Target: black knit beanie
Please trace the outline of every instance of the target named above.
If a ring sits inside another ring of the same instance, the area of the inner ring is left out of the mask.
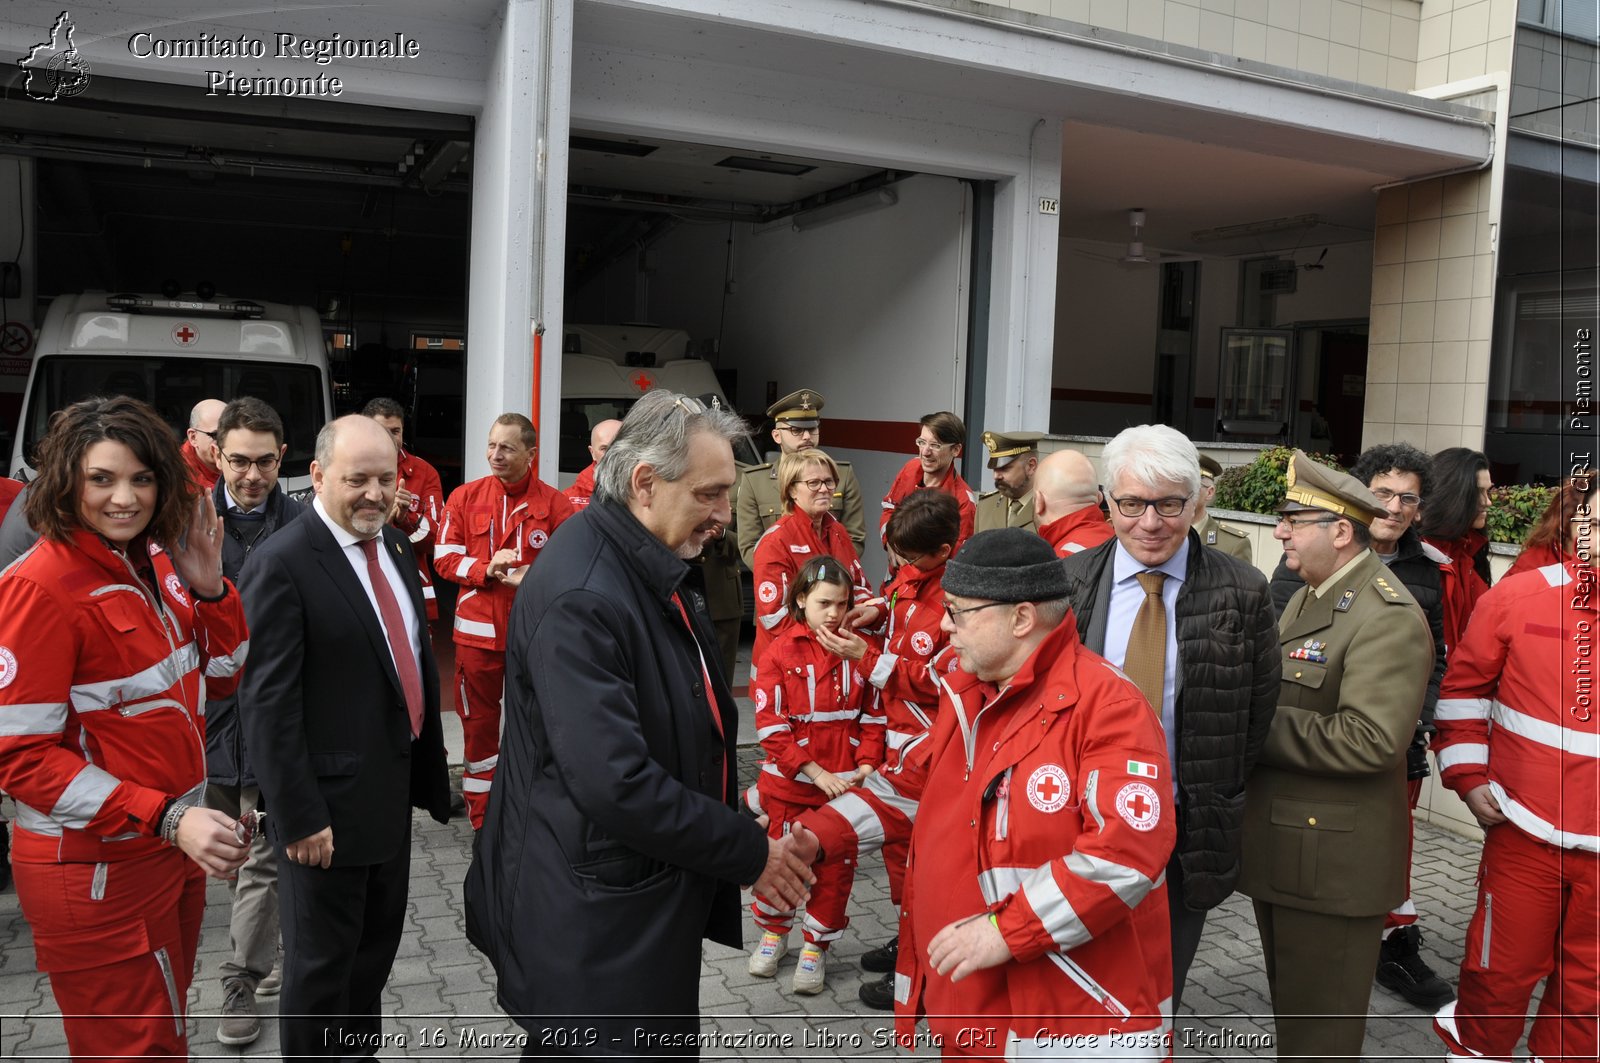
[[[1033,532],[1018,528],[1004,528],[981,532],[971,537],[947,564],[941,583],[945,591],[962,597],[1001,602],[1036,602],[1060,599],[1068,596],[1068,584],[1063,561],[1046,541]]]

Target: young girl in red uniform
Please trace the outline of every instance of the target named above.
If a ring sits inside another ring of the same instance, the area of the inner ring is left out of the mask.
[[[781,837],[791,819],[844,793],[872,773],[884,755],[884,731],[881,719],[870,723],[871,690],[857,664],[824,647],[824,639],[836,633],[851,604],[855,585],[850,570],[835,557],[825,556],[809,560],[791,582],[786,605],[798,620],[772,642],[760,663],[753,695],[757,711],[757,733],[766,754],[756,785],[745,795],[750,807],[768,816],[771,836]],[[804,918],[804,943],[793,981],[794,993],[817,994],[825,985],[824,952],[848,924],[846,908],[854,875],[853,865],[819,867]],[[788,948],[787,941],[795,911],[782,909],[757,893],[751,910],[762,936],[748,963],[750,974],[771,978]]]

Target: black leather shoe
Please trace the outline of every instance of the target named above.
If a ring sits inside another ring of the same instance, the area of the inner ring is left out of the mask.
[[[892,973],[896,968],[898,952],[898,935],[885,945],[867,952],[861,956],[860,965],[866,971],[877,973]]]
[[[1433,1013],[1456,998],[1451,986],[1435,973],[1420,956],[1420,930],[1416,925],[1397,928],[1382,943],[1376,975],[1377,984],[1398,994],[1414,1007]]]
[[[880,979],[865,980],[860,985],[858,993],[860,1000],[869,1007],[883,1011],[894,1011],[894,996],[895,974],[891,972]]]

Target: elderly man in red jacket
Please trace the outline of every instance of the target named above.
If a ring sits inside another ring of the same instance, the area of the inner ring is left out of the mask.
[[[1066,578],[1050,545],[1022,528],[977,533],[945,568],[943,628],[960,660],[961,673],[941,679],[941,704],[932,730],[906,750],[900,771],[871,775],[863,786],[802,817],[825,860],[857,860],[862,850],[911,834],[896,983],[897,1038],[911,1046],[920,1016],[946,1056],[1041,1055],[1168,1059],[1172,976],[1164,871],[1176,837],[1165,738],[1149,704],[1131,681],[1080,642],[1068,603]]]

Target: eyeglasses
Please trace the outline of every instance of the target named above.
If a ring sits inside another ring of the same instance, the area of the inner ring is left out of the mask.
[[[955,444],[926,439],[918,437],[915,442],[916,447],[920,450],[924,449],[938,451],[954,446]]]
[[[957,618],[965,614],[999,606],[1009,605],[1014,603],[1000,602],[992,602],[959,609],[955,608],[947,600],[944,604],[944,610],[954,625],[960,623]]]
[[[780,431],[786,431],[797,437],[810,436],[817,436],[820,430],[819,427],[798,427],[787,424],[780,424],[776,426]]]
[[[707,407],[699,399],[689,396],[678,396],[674,402],[674,406],[689,415],[693,416],[706,413]]]
[[[193,429],[203,435],[210,437],[215,442],[220,442],[218,432],[195,428],[197,429]]]
[[[825,491],[831,492],[836,488],[838,481],[830,478],[831,479],[811,479],[799,481],[801,485],[814,492]]]
[[[1278,524],[1287,525],[1292,529],[1304,527],[1334,523],[1343,518],[1335,517],[1328,517],[1296,521],[1287,515],[1280,515]]]
[[[1370,491],[1376,499],[1385,505],[1393,499],[1398,498],[1404,507],[1411,508],[1419,506],[1423,500],[1422,496],[1411,492],[1398,492],[1385,488],[1374,488]]]
[[[274,454],[269,454],[253,459],[237,454],[225,454],[224,457],[231,469],[238,473],[246,472],[253,464],[261,473],[270,473],[279,465],[279,457]]]
[[[1113,500],[1119,512],[1125,517],[1136,518],[1142,517],[1148,508],[1154,508],[1159,516],[1170,518],[1181,516],[1192,496],[1168,497],[1157,499],[1147,499],[1135,496],[1119,497],[1113,496]]]

